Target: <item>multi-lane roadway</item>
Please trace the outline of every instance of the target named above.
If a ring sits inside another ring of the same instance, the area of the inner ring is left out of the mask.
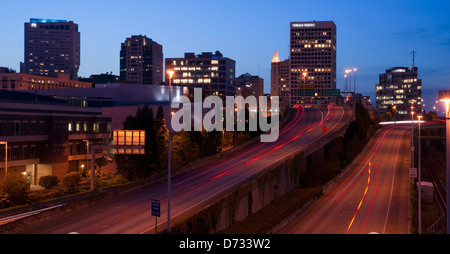
[[[312,206],[278,233],[305,234],[366,234],[370,233],[391,234],[409,234],[409,169],[411,165],[411,125],[399,125],[382,128],[366,147],[355,161],[354,165],[349,167],[336,183],[328,188],[323,197],[316,202]]]
[[[270,169],[271,165],[288,158],[302,149],[304,145],[310,145],[327,136],[334,135],[344,127],[351,118],[351,111],[331,104],[326,109],[310,108],[303,111],[302,106],[294,107],[294,116],[290,122],[284,125],[276,142],[258,143],[244,150],[221,159],[209,165],[172,178],[171,219],[172,223],[199,210],[257,176]],[[153,233],[157,222],[158,230],[166,229],[167,207],[167,181],[156,184],[153,184],[137,189],[110,201],[99,204],[89,208],[75,210],[69,213],[29,227],[18,233],[33,233],[64,234],[75,232],[82,234],[89,233],[93,234],[110,233],[126,234]],[[150,213],[151,199],[158,199],[161,203],[161,215],[156,222]],[[326,125],[326,132],[322,127]]]

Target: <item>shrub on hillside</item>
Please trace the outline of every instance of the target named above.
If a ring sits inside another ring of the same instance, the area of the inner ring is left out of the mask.
[[[5,176],[0,182],[0,193],[8,194],[8,198],[12,205],[17,205],[26,202],[28,193],[29,185],[26,178],[21,174],[10,173]]]
[[[67,174],[66,174],[63,179],[63,186],[66,187],[69,192],[73,192],[79,189],[79,183],[81,178],[79,173],[77,172],[72,172]]]
[[[42,176],[39,180],[39,185],[45,188],[46,189],[51,189],[56,186],[58,185],[59,181],[58,177],[48,175],[50,176]]]
[[[10,201],[8,197],[9,197],[9,195],[5,193],[0,193],[0,209],[7,208],[10,206]]]

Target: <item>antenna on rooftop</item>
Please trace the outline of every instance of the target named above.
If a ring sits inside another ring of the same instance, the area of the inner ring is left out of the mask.
[[[413,55],[412,61],[412,65],[411,70],[414,71],[415,63],[415,56],[416,52],[414,50],[410,53]]]

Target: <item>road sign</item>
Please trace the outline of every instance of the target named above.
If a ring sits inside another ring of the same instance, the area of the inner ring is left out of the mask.
[[[151,212],[152,216],[160,217],[160,200],[152,199],[151,202]]]
[[[324,96],[339,96],[340,94],[340,89],[325,89],[324,92]]]
[[[410,178],[416,178],[417,176],[417,168],[410,168],[409,170],[409,174]]]
[[[311,90],[310,89],[306,90],[299,90],[299,96],[315,96],[315,90]]]
[[[315,90],[316,88],[316,86],[314,85],[300,85],[299,84],[298,89],[304,90],[302,89],[311,90]]]

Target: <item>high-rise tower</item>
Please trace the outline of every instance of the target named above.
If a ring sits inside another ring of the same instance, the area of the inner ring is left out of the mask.
[[[142,84],[161,85],[163,78],[163,57],[162,46],[146,36],[138,35],[126,39],[124,43],[121,44],[120,59],[120,80],[126,81],[130,83]]]
[[[24,73],[55,76],[59,73],[69,74],[69,78],[73,80],[78,79],[78,72],[80,64],[80,33],[78,29],[78,25],[72,21],[49,19],[38,19],[32,18],[30,21],[25,23],[25,31],[24,66],[23,71]]]
[[[303,104],[313,106],[325,106],[330,102],[334,101],[333,97],[325,96],[325,89],[336,89],[336,24],[332,21],[314,21],[310,22],[290,22],[290,105]]]
[[[280,60],[276,50],[272,59],[271,66],[271,96],[279,96],[280,108],[284,108],[289,106],[290,100],[290,82],[289,84],[290,76],[290,60]]]

